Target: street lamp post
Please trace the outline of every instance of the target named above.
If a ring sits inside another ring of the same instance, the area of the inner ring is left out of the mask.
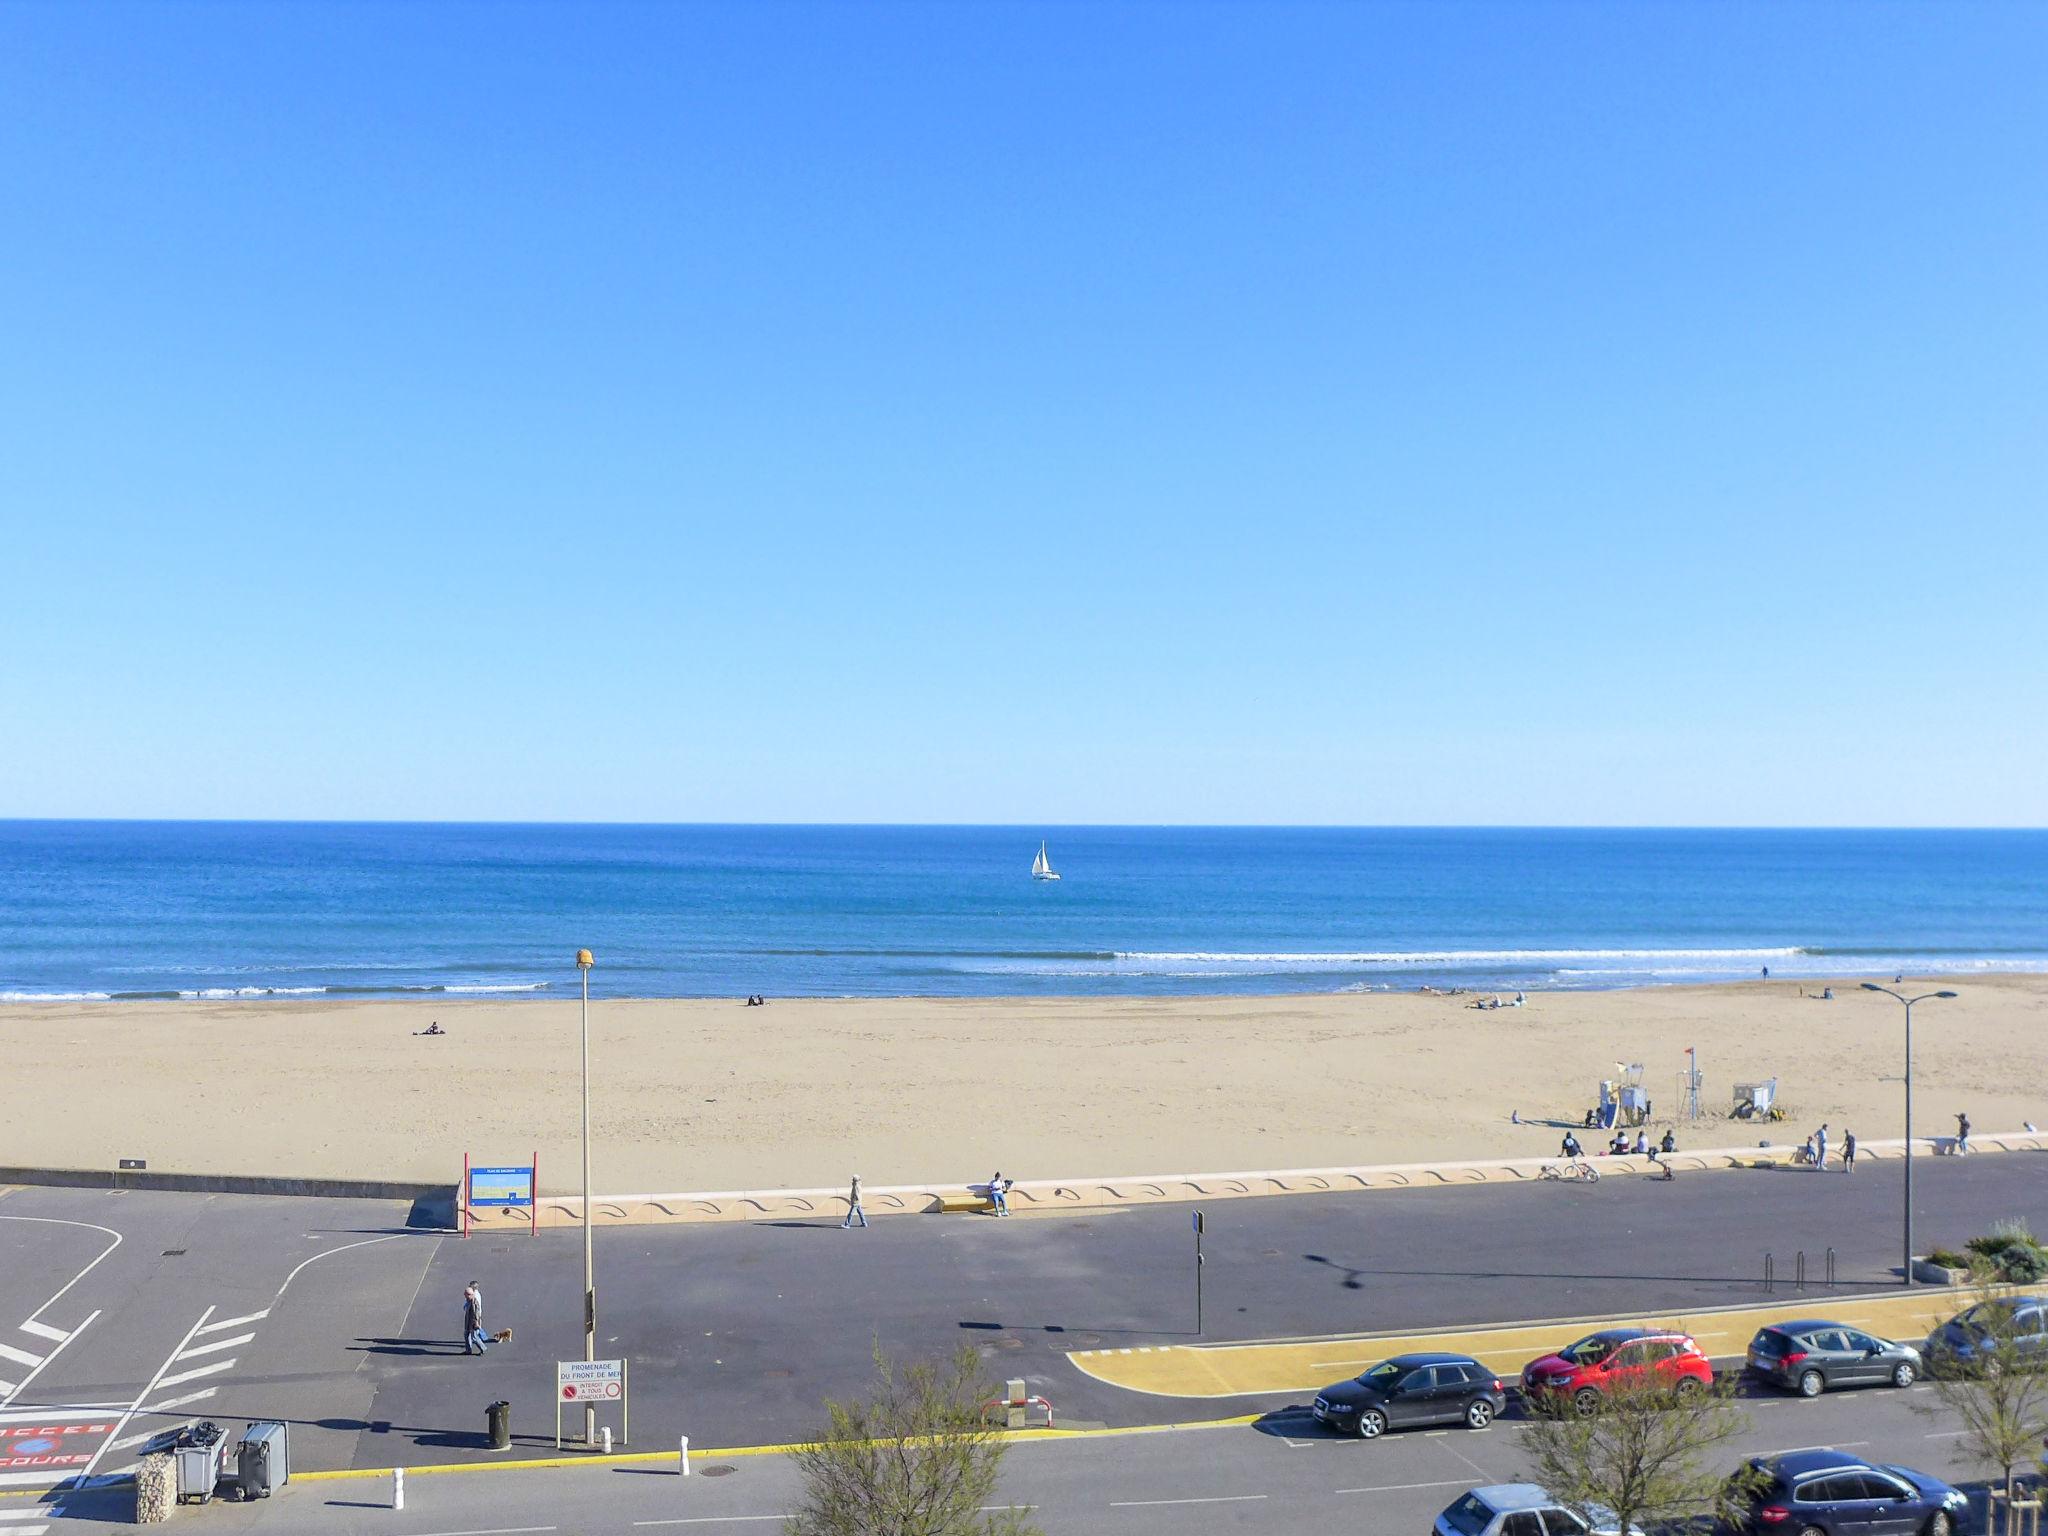
[[[583,1228],[585,1361],[595,1361],[596,1307],[593,1260],[593,1217],[591,1176],[588,979],[594,960],[590,949],[579,949],[576,959],[581,981],[582,1005],[582,1207]],[[595,1403],[587,1403],[585,1413],[585,1443],[588,1447],[596,1442]]]
[[[1876,983],[1863,982],[1863,989],[1893,997],[1905,1006],[1904,1141],[1903,1283],[1909,1288],[1913,1283],[1914,1242],[1913,1238],[1912,1085],[1912,1010],[1915,1003],[1931,999],[1952,999],[1958,994],[1951,990],[1943,990],[1910,998]]]

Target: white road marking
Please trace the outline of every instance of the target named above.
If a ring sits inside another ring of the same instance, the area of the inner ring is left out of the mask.
[[[37,1407],[0,1412],[0,1424],[28,1423],[47,1424],[68,1424],[90,1419],[105,1418],[119,1412],[124,1405],[74,1405],[52,1404]]]
[[[20,1325],[22,1330],[54,1342],[63,1342],[70,1335],[65,1331],[32,1319]]]
[[[165,1413],[213,1397],[218,1389],[214,1387],[208,1387],[198,1391],[146,1406],[141,1411],[148,1413]]]
[[[1333,1491],[1339,1494],[1375,1493],[1393,1491],[1405,1491],[1449,1487],[1470,1487],[1470,1478],[1464,1478],[1455,1480],[1355,1488],[1341,1488]]]
[[[36,1518],[51,1519],[62,1517],[64,1510],[62,1505],[38,1505],[30,1508],[6,1510],[0,1510],[0,1521],[18,1521]]]
[[[217,1332],[263,1320],[269,1315],[269,1308],[232,1318],[220,1320],[209,1324],[200,1331],[201,1335]]]
[[[735,1523],[785,1520],[790,1517],[780,1514],[767,1515],[752,1515],[687,1517],[653,1520],[633,1521],[634,1527],[651,1527],[708,1523]]]
[[[441,1532],[419,1533],[419,1536],[535,1536],[535,1533],[544,1533],[556,1531],[559,1527],[547,1526],[545,1527],[493,1528],[453,1532]]]
[[[46,1368],[101,1315],[101,1310],[95,1309],[75,1328],[64,1334],[54,1348],[17,1384],[11,1387],[0,1382],[0,1407],[11,1402]],[[31,1330],[42,1327],[32,1320],[22,1328]]]
[[[331,1256],[362,1247],[396,1240],[409,1236],[445,1236],[445,1233],[421,1231],[394,1233],[349,1244],[326,1250],[303,1261],[290,1272],[273,1299],[273,1307],[301,1271],[310,1264]]]
[[[233,1359],[226,1359],[167,1376],[163,1376],[153,1385],[167,1388],[206,1376],[231,1369],[237,1362]]]
[[[1145,1507],[1204,1504],[1215,1504],[1227,1502],[1245,1502],[1265,1500],[1268,1496],[1263,1494],[1253,1495],[1223,1496],[1135,1501],[1112,1501],[1108,1507]]]
[[[19,1221],[73,1227],[100,1232],[112,1237],[112,1242],[37,1308],[21,1326],[31,1332],[38,1331],[40,1317],[121,1244],[123,1236],[115,1230],[93,1223],[54,1218],[0,1215],[0,1221]],[[36,1374],[55,1357],[69,1341],[68,1337],[18,1383],[0,1382],[0,1407],[4,1407],[33,1381]],[[93,1318],[89,1318],[69,1335],[75,1337]]]
[[[44,1357],[27,1352],[5,1344],[0,1344],[0,1357],[33,1368],[43,1364]]]
[[[188,1418],[177,1424],[157,1427],[113,1441],[109,1445],[109,1450],[115,1452],[125,1450],[150,1440],[163,1433],[177,1431],[193,1424],[196,1420]]]
[[[233,1337],[202,1344],[196,1344],[184,1351],[180,1359],[189,1359],[251,1342],[256,1335],[252,1332],[247,1332]]]
[[[1870,1445],[1871,1441],[1838,1442],[1825,1445],[1812,1445],[1789,1448],[1769,1453],[1774,1456],[1781,1456],[1806,1451],[1839,1450]]]
[[[135,1397],[133,1401],[113,1427],[111,1436],[119,1436],[145,1401],[154,1394],[164,1373],[197,1333],[211,1318],[215,1308],[210,1305],[200,1316],[147,1384]],[[103,1442],[86,1466],[76,1477],[76,1484],[82,1487],[87,1485],[101,1458],[108,1450],[108,1442]]]

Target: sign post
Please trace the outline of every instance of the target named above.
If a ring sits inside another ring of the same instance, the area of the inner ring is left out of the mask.
[[[561,1445],[562,1409],[564,1405],[584,1405],[588,1417],[593,1417],[598,1404],[615,1403],[621,1408],[620,1445],[629,1443],[629,1362],[625,1359],[583,1361],[560,1361],[557,1366],[556,1420],[555,1441],[557,1451]]]
[[[466,1154],[463,1193],[463,1236],[468,1237],[473,1209],[497,1207],[524,1208],[529,1212],[529,1234],[537,1233],[537,1151],[532,1162],[524,1166],[479,1167],[471,1165]]]
[[[1203,1335],[1203,1278],[1204,1260],[1202,1245],[1205,1226],[1204,1213],[1198,1209],[1192,1213],[1192,1226],[1194,1234],[1195,1256],[1195,1291],[1197,1318],[1197,1336]]]

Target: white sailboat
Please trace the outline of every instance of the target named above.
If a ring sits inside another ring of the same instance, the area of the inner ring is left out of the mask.
[[[1047,856],[1046,844],[1043,840],[1032,865],[1032,875],[1035,880],[1048,881],[1057,881],[1062,877],[1052,869]]]

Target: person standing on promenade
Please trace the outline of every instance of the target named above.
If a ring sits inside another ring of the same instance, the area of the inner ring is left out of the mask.
[[[1970,1122],[1966,1113],[1958,1112],[1957,1116],[1958,1128],[1955,1148],[1956,1154],[1967,1154],[1969,1150],[1968,1143],[1970,1128]]]
[[[1819,1128],[1814,1138],[1815,1152],[1814,1167],[1816,1171],[1824,1171],[1827,1153],[1828,1126],[1824,1122]]]
[[[463,1327],[466,1352],[473,1355],[482,1355],[490,1345],[484,1329],[482,1299],[478,1283],[473,1280],[467,1284],[463,1293]]]
[[[842,1225],[843,1230],[853,1227],[856,1223],[865,1230],[869,1224],[862,1205],[860,1176],[856,1173],[852,1177],[849,1198],[849,1209]]]
[[[1852,1172],[1857,1150],[1857,1140],[1852,1130],[1845,1130],[1842,1161],[1844,1173]]]

